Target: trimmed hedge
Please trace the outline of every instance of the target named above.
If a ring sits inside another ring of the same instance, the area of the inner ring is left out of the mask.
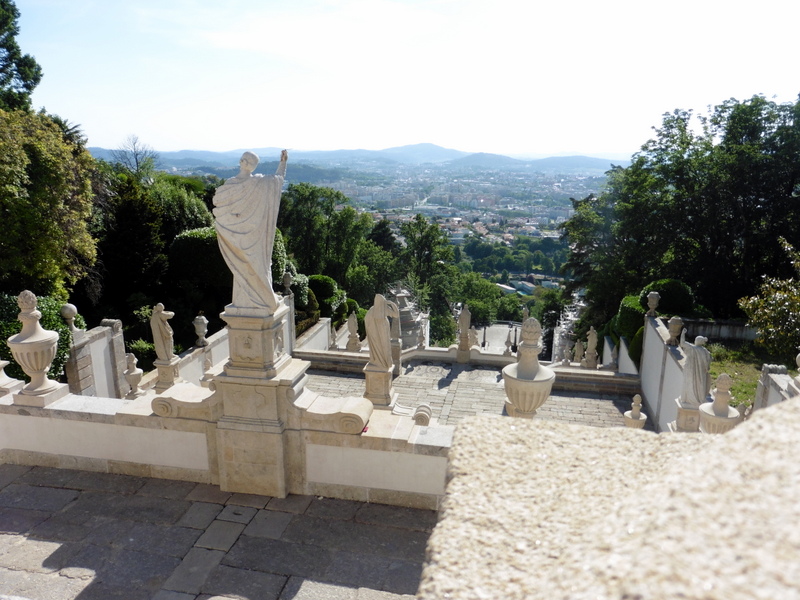
[[[640,302],[640,297],[635,295],[631,295],[623,298],[620,303],[619,310],[616,316],[615,329],[619,336],[631,340],[639,329],[643,326],[644,318],[646,310],[641,307]]]
[[[638,369],[640,369],[641,358],[643,351],[643,347],[644,325],[637,330],[637,331],[633,337],[630,340],[627,353]]]
[[[648,311],[647,296],[650,291],[655,291],[660,294],[660,298],[657,310],[659,314],[689,316],[694,312],[695,305],[695,301],[693,293],[690,287],[682,281],[675,279],[663,279],[652,282],[643,288],[639,295],[639,303],[644,312]]]

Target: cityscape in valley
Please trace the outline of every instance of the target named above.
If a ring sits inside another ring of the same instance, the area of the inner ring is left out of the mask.
[[[605,173],[615,165],[625,166],[630,162],[583,156],[552,157],[534,160],[522,160],[501,155],[482,153],[471,154],[430,144],[418,144],[379,151],[355,150],[290,152],[290,166],[286,177],[287,184],[307,182],[341,191],[357,211],[371,213],[377,221],[384,218],[394,224],[399,234],[399,224],[410,220],[417,214],[422,214],[445,228],[452,244],[462,244],[469,233],[483,236],[484,241],[510,243],[517,235],[558,238],[557,226],[573,214],[571,198],[579,199],[602,191],[606,178]],[[188,151],[158,153],[158,166],[161,170],[185,176],[226,178],[235,175],[242,149],[228,152]],[[268,173],[274,172],[280,148],[262,148],[253,150],[262,158],[257,172]],[[96,158],[112,160],[113,150],[89,148]]]

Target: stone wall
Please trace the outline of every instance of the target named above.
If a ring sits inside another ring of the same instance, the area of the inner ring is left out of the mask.
[[[526,600],[564,598],[699,598],[720,600],[798,598],[800,551],[796,524],[800,521],[800,463],[794,458],[800,438],[800,398],[764,410],[725,435],[656,435],[647,431],[622,428],[599,429],[556,422],[470,417],[457,427],[450,458],[447,492],[440,517],[427,546],[427,560],[417,597],[421,600],[495,598]]]

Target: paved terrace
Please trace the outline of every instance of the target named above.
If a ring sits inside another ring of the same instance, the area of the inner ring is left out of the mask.
[[[11,597],[39,600],[186,600],[238,599],[255,600],[385,600],[410,599],[418,587],[427,540],[436,521],[436,512],[306,496],[290,496],[285,499],[221,492],[217,486],[92,472],[0,464],[0,600]],[[465,416],[480,413],[501,416],[505,397],[499,369],[417,361],[408,365],[394,383],[400,402],[409,406],[428,401],[440,423],[453,425]],[[539,411],[537,418],[603,426],[623,426],[621,411],[630,409],[629,397],[556,391]],[[363,395],[364,376],[311,371],[309,388],[327,395]]]
[[[433,416],[442,425],[456,425],[463,417],[479,414],[502,415],[504,411],[505,395],[501,374],[499,368],[421,361],[411,361],[393,383],[400,404],[414,407],[425,401],[431,406]],[[600,427],[624,426],[623,413],[631,408],[631,398],[614,394],[554,390],[545,404],[538,410],[536,418],[555,420]],[[364,375],[334,373],[318,370],[309,370],[310,379],[309,388],[326,396],[362,396],[365,390]]]

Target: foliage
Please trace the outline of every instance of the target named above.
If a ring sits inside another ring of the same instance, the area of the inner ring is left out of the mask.
[[[693,293],[689,286],[682,282],[676,279],[662,279],[650,283],[645,286],[640,293],[638,299],[640,307],[646,311],[648,308],[647,295],[652,291],[658,292],[660,296],[657,312],[667,315],[673,315],[688,316],[693,314],[695,309],[695,302]]]
[[[455,342],[457,327],[456,323],[452,315],[432,315],[430,319],[430,331],[431,345],[436,345],[446,347]]]
[[[406,247],[401,256],[403,268],[418,281],[420,286],[425,286],[437,271],[437,266],[441,263],[452,260],[453,252],[448,240],[447,234],[435,223],[430,223],[421,214],[417,214],[412,221],[403,223],[400,228],[406,242]]]
[[[138,136],[132,134],[127,137],[120,147],[112,152],[113,159],[118,163],[126,170],[133,175],[136,180],[141,182],[146,178],[152,176],[159,159],[158,155],[153,148],[139,140]]]
[[[44,296],[37,296],[37,308],[42,315],[40,324],[44,330],[56,331],[59,335],[55,357],[48,372],[48,377],[52,379],[63,379],[65,365],[69,356],[72,337],[69,329],[59,313],[64,303],[61,299]],[[21,331],[22,325],[18,318],[20,310],[15,296],[0,293],[0,339],[5,340]],[[7,344],[3,342],[0,346],[0,359],[7,360],[11,363],[4,371],[10,377],[22,380],[28,379],[24,372],[14,359]],[[76,327],[85,328],[85,323],[80,315],[76,319]]]
[[[608,173],[608,188],[601,196],[573,202],[576,213],[561,229],[572,250],[567,265],[575,277],[574,287],[585,287],[593,311],[607,321],[620,298],[653,280],[678,277],[693,289],[697,300],[719,318],[739,315],[735,299],[755,293],[762,275],[784,277],[789,273],[778,259],[781,251],[778,236],[784,236],[791,244],[800,242],[800,233],[794,225],[800,216],[800,102],[780,104],[756,96],[744,101],[728,100],[710,110],[709,114],[696,120],[690,111],[677,110],[665,116],[654,138],[644,144],[627,168],[616,167]]]
[[[726,373],[732,377],[733,381],[731,393],[734,397],[733,405],[750,404],[754,401],[762,365],[767,364],[783,363],[792,367],[789,374],[794,375],[794,358],[770,353],[761,345],[747,341],[738,342],[713,343],[708,345],[708,349],[712,356],[710,367],[710,375],[713,383],[721,373]]]
[[[126,343],[128,352],[132,353],[136,356],[138,361],[137,366],[146,372],[152,370],[154,365],[153,364],[157,357],[154,343],[143,339],[136,339]]]
[[[346,300],[346,294],[341,290],[333,279],[324,275],[313,275],[309,277],[309,289],[313,291],[317,300],[320,305],[320,313],[322,317],[331,317],[339,306]]]
[[[39,83],[42,77],[42,68],[30,54],[23,54],[15,38],[19,33],[18,21],[20,14],[12,0],[0,0],[0,110],[29,110],[31,105],[30,97],[34,89]]]
[[[372,240],[366,239],[359,245],[356,255],[347,272],[345,280],[348,294],[362,304],[371,304],[375,294],[383,293],[389,284],[397,279],[400,274],[398,262],[391,252],[385,250]]]
[[[643,348],[644,326],[641,326],[630,340],[628,347],[628,354],[638,369],[640,368],[641,358],[643,352]]]
[[[283,286],[282,281],[284,273],[286,272],[288,259],[282,234],[280,230],[276,230],[271,261],[271,273],[274,287],[282,290]]]
[[[624,297],[620,303],[619,310],[615,318],[614,329],[618,336],[624,337],[628,340],[632,340],[636,332],[642,327],[644,316],[646,311],[640,306],[640,296],[631,295]]]
[[[795,277],[784,279],[773,277],[765,277],[758,291],[757,295],[740,299],[739,306],[746,314],[750,325],[758,329],[758,341],[768,352],[789,359],[800,349],[800,282],[800,253],[782,237],[781,243],[795,272]]]
[[[381,249],[392,254],[393,256],[397,256],[400,252],[401,247],[391,230],[390,222],[384,218],[373,226],[373,228],[367,236],[367,240],[372,242]]]
[[[96,259],[95,241],[88,231],[87,222],[91,214],[91,176],[93,160],[82,144],[84,139],[79,135],[67,136],[58,123],[45,114],[0,110],[0,210],[3,233],[0,237],[0,289],[15,293],[27,288],[41,295],[57,295],[63,299],[67,297],[67,289],[86,273]],[[0,19],[3,8],[0,4]]]
[[[162,217],[161,222],[161,232],[165,243],[168,247],[179,233],[183,231],[211,226],[213,222],[213,217],[203,201],[193,192],[173,179],[157,174],[152,184],[148,189],[148,194],[161,208]]]

